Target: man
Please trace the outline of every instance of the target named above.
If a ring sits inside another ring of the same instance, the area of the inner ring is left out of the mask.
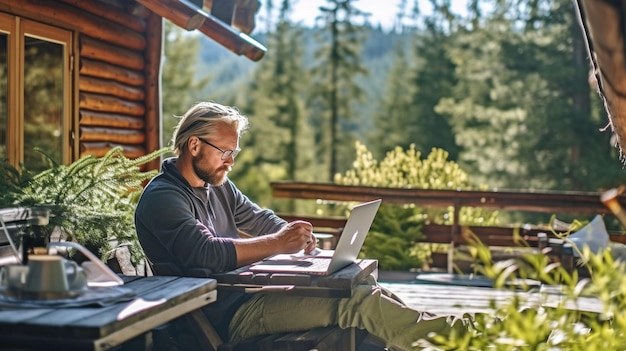
[[[176,157],[164,160],[161,173],[146,186],[136,209],[135,220],[139,241],[158,274],[201,276],[232,270],[278,253],[311,252],[315,247],[311,224],[303,221],[286,222],[269,210],[265,210],[249,200],[227,177],[239,152],[239,138],[248,128],[248,120],[234,108],[210,102],[200,102],[185,113],[176,128],[172,140]],[[207,316],[224,339],[237,341],[251,336],[317,328],[336,324],[343,328],[357,327],[381,338],[394,347],[410,350],[412,342],[425,337],[431,332],[448,332],[453,328],[461,330],[463,326],[459,322],[452,328],[451,321],[443,317],[436,318],[410,309],[385,293],[372,278],[367,285],[358,285],[353,298],[319,298],[264,294],[247,294],[236,292],[219,292],[217,301],[206,308]],[[239,232],[250,234],[252,238],[240,238]]]

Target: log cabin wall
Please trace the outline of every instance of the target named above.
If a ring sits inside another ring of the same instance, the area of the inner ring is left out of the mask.
[[[73,124],[71,133],[74,137],[72,155],[72,160],[87,155],[102,156],[114,146],[122,146],[127,157],[135,158],[160,148],[160,80],[162,25],[162,18],[133,1],[113,0],[23,0],[17,2],[13,0],[0,0],[0,11],[70,30],[74,33],[73,90],[72,108]],[[154,169],[160,166],[157,161],[147,167]]]

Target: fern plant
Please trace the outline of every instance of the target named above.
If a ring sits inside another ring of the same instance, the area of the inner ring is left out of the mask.
[[[134,260],[144,257],[136,236],[133,218],[134,210],[144,182],[156,175],[157,170],[143,171],[142,166],[168,151],[163,149],[135,159],[130,159],[124,156],[121,147],[115,147],[102,157],[86,156],[68,165],[59,164],[43,153],[50,167],[42,172],[34,173],[22,167],[21,172],[6,162],[0,170],[2,174],[0,178],[0,207],[22,206],[29,207],[44,207],[50,210],[49,224],[43,229],[49,236],[55,228],[60,229],[65,240],[78,242],[97,255],[102,257],[113,248],[112,245],[129,245]]]

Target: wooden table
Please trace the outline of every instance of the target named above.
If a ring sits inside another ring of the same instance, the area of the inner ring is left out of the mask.
[[[5,350],[98,350],[109,350],[135,337],[143,334],[158,326],[194,311],[217,300],[216,280],[204,278],[170,277],[163,276],[141,277],[124,276],[124,287],[136,293],[135,300],[117,303],[104,307],[38,308],[0,308],[0,349]]]
[[[249,271],[248,266],[222,274],[211,276],[217,280],[219,289],[236,289],[251,293],[265,292],[289,294],[303,296],[326,297],[350,297],[355,286],[371,274],[376,274],[378,269],[378,260],[362,259],[330,275],[324,276],[305,274],[281,273],[261,273]]]
[[[271,293],[318,297],[331,297],[346,298],[351,296],[356,285],[372,274],[377,275],[378,269],[378,261],[370,259],[361,259],[328,276],[323,276],[304,274],[270,273],[257,273],[249,271],[248,266],[229,272],[213,276],[218,282],[218,289],[237,290],[252,293]],[[326,328],[319,328],[314,330],[267,336],[260,339],[244,340],[241,345],[233,344],[228,344],[225,349],[234,350],[238,347],[249,347],[243,349],[278,349],[282,350],[321,349],[355,351],[358,337],[356,328],[342,329],[333,326]]]

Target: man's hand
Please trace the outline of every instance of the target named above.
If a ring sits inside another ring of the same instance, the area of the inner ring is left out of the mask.
[[[256,262],[262,259],[275,254],[286,254],[295,253],[304,249],[305,253],[311,253],[316,247],[316,239],[312,233],[312,226],[309,222],[303,221],[294,221],[287,224],[276,233],[250,238],[234,239],[235,248],[237,255],[237,265],[238,267]]]
[[[304,249],[305,253],[310,253],[316,246],[316,239],[312,233],[312,227],[311,223],[304,221],[298,221],[300,220],[291,222],[286,225],[278,232],[276,234],[282,247],[283,253],[294,253]]]

